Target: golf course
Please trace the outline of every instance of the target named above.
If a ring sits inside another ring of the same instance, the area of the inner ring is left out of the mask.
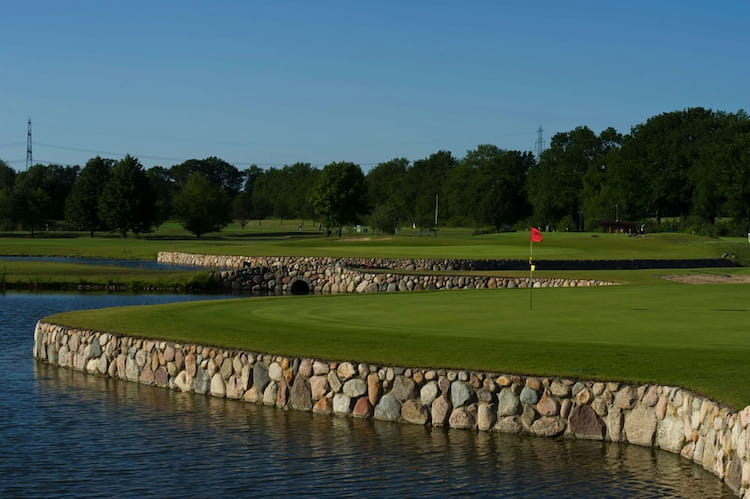
[[[750,314],[750,288],[745,267],[715,269],[576,271],[538,271],[534,275],[611,280],[623,285],[598,288],[491,289],[313,296],[259,297],[65,313],[46,318],[46,322],[136,336],[287,355],[399,365],[452,368],[532,375],[659,384],[684,387],[738,409],[750,404],[750,375],[745,367],[750,349],[747,339]],[[292,255],[435,258],[529,259],[528,233],[473,235],[467,231],[446,232],[433,237],[405,234],[394,237],[325,238],[315,234],[292,235],[280,233],[242,234],[196,240],[165,234],[150,238],[1,238],[0,254],[35,256],[90,256],[149,259],[160,250],[233,255]],[[747,261],[749,242],[739,238],[710,238],[677,234],[656,234],[633,238],[622,235],[579,233],[547,233],[543,242],[533,245],[534,258],[556,260],[720,258],[729,254],[739,262]],[[101,268],[99,276],[89,267],[84,280],[112,282],[111,269]],[[164,271],[139,271],[138,279],[157,282]],[[6,282],[21,263],[2,261]],[[76,279],[83,268],[56,269],[68,279]],[[730,281],[736,284],[690,284],[712,275],[711,282]],[[682,280],[664,279],[665,275],[682,276]],[[32,278],[33,270],[26,268],[24,278]],[[40,264],[38,273],[52,271]],[[195,278],[196,270],[184,273]],[[515,274],[493,271],[486,274]]]

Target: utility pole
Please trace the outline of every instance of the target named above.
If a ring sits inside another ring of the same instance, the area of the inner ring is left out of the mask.
[[[537,140],[535,144],[536,156],[538,162],[540,158],[545,149],[545,145],[543,137],[543,130],[541,124],[537,130],[538,136]]]
[[[32,154],[32,136],[31,119],[29,116],[28,122],[27,141],[26,164],[26,171],[31,167],[33,163]]]
[[[435,236],[437,236],[438,224],[438,212],[439,200],[439,196],[440,195],[436,194],[435,199],[435,217],[434,222],[435,232]]]

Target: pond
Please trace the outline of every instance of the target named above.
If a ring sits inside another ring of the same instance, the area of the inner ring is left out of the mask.
[[[32,358],[33,326],[40,317],[66,310],[208,298],[180,295],[34,294],[12,293],[0,295],[0,366],[4,386],[0,393],[0,497],[130,496],[256,496],[261,495],[440,496],[444,495],[518,497],[732,497],[731,492],[718,478],[678,456],[658,450],[599,442],[545,439],[321,416],[172,391],[100,377],[37,362]]]

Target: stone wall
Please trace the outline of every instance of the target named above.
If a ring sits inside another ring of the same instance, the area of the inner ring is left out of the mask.
[[[679,454],[699,464],[726,482],[737,494],[744,497],[750,487],[750,406],[738,413],[682,388],[656,385],[639,385],[433,368],[380,366],[352,361],[332,361],[265,354],[115,335],[109,333],[75,329],[41,322],[35,328],[33,353],[35,358],[48,363],[100,375],[172,389],[278,407],[344,417],[365,418],[415,424],[552,437],[603,440],[655,447]]]
[[[286,294],[320,294],[390,292],[448,289],[523,288],[530,287],[529,277],[495,277],[464,275],[421,275],[374,272],[370,269],[398,269],[409,271],[428,270],[434,272],[464,270],[472,265],[470,260],[425,260],[403,259],[284,257],[244,257],[160,252],[157,259],[161,263],[201,266],[213,268],[212,277],[221,282],[226,289],[279,295]],[[589,279],[534,278],[533,287],[576,287],[605,286],[616,284],[611,282]]]
[[[311,264],[327,266],[338,265],[346,267],[381,269],[397,269],[411,271],[427,270],[432,271],[448,271],[528,270],[527,260],[488,259],[406,259],[359,257],[354,258],[314,257],[260,257],[192,254],[176,252],[159,252],[157,260],[162,263],[215,267],[216,268],[240,268],[245,265],[270,267],[277,266],[292,267],[296,265],[306,266]],[[546,270],[588,270],[698,268],[723,267],[737,267],[732,258],[718,258],[716,259],[640,259],[618,260],[536,260],[537,267]]]

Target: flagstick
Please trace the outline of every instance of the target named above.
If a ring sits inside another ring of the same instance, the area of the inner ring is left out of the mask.
[[[529,280],[530,290],[530,311],[533,311],[533,240],[530,240],[530,257],[529,261],[530,269],[530,276]]]

